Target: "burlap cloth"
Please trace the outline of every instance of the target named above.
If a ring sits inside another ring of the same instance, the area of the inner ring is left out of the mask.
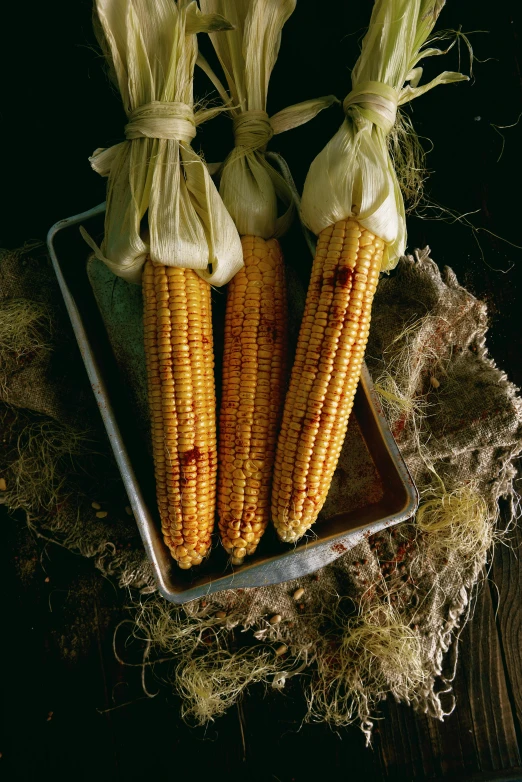
[[[522,405],[515,388],[486,356],[487,307],[459,285],[450,268],[441,274],[426,250],[401,260],[395,272],[380,282],[376,297],[367,360],[397,441],[421,493],[423,512],[417,519],[369,538],[315,575],[274,587],[224,592],[179,608],[158,597],[133,519],[125,513],[126,500],[47,256],[34,249],[0,254],[0,415],[3,425],[0,473],[6,485],[0,496],[10,510],[23,509],[32,530],[94,560],[101,572],[132,591],[132,633],[145,641],[144,665],[153,666],[158,656],[169,665],[169,681],[182,697],[184,715],[203,722],[226,710],[250,683],[260,681],[279,688],[295,674],[307,693],[308,718],[325,719],[339,726],[357,720],[369,738],[377,704],[390,695],[440,719],[452,710],[451,684],[456,660],[457,637],[469,613],[470,599],[494,539],[499,497],[513,502],[514,460],[522,449]],[[90,504],[95,497],[109,514],[100,519]],[[294,600],[297,588],[305,591]]]

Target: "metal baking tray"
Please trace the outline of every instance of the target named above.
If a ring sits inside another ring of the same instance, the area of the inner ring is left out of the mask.
[[[57,223],[48,232],[48,249],[83,359],[148,557],[152,565],[160,592],[169,602],[182,603],[223,589],[259,587],[294,579],[311,573],[331,562],[366,536],[410,518],[418,506],[417,492],[384,417],[367,368],[363,369],[345,444],[329,495],[319,519],[307,536],[295,545],[280,543],[271,527],[267,529],[255,554],[242,565],[233,569],[217,538],[209,558],[199,567],[184,572],[177,567],[163,541],[155,499],[152,459],[149,454],[147,414],[141,391],[145,384],[145,370],[142,358],[140,288],[128,285],[100,265],[108,277],[104,280],[98,269],[98,289],[95,297],[87,269],[88,248],[78,232],[81,224],[96,238],[102,235],[105,203]],[[221,338],[218,326],[215,330],[216,366],[220,367]],[[214,305],[223,312],[225,296],[216,291]],[[129,300],[121,307],[122,290]]]

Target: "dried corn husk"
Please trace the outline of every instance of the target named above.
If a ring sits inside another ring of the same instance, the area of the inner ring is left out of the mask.
[[[197,61],[209,76],[227,105],[234,122],[235,147],[225,162],[221,172],[220,193],[241,235],[255,235],[266,239],[283,234],[291,218],[291,195],[284,180],[267,161],[264,154],[266,145],[272,136],[303,124],[337,100],[334,96],[321,97],[288,107],[269,118],[266,112],[268,83],[279,52],[282,28],[295,8],[296,0],[199,0],[205,14],[225,16],[233,26],[232,30],[210,36],[226,77],[228,93],[201,55]],[[277,202],[278,198],[287,206],[286,211],[278,217]]]
[[[242,265],[242,251],[237,231],[211,179],[206,166],[190,145],[198,124],[216,113],[216,109],[193,111],[193,72],[197,55],[196,33],[227,29],[231,26],[222,16],[201,14],[195,2],[166,0],[96,0],[96,9],[129,121],[125,129],[126,141],[107,149],[97,149],[91,159],[92,168],[109,179],[104,239],[101,249],[86,237],[96,253],[114,273],[131,281],[139,282],[143,263],[147,257],[166,265],[191,268],[214,285],[224,285]]]
[[[456,72],[444,72],[425,85],[419,86],[423,69],[417,65],[422,58],[442,54],[443,50],[430,46],[423,48],[444,4],[444,0],[376,0],[367,33],[363,41],[361,54],[352,73],[352,90],[343,102],[346,117],[340,129],[312,163],[305,183],[301,207],[303,220],[314,233],[319,234],[325,227],[354,215],[364,227],[385,241],[386,247],[382,270],[393,268],[406,249],[405,209],[396,173],[388,149],[387,136],[395,125],[397,108],[440,84],[461,81],[468,77]]]

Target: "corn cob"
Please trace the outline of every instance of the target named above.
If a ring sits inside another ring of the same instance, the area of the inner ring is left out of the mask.
[[[242,236],[244,266],[229,283],[226,315],[223,372],[223,392],[220,416],[218,493],[219,526],[222,542],[234,565],[241,564],[245,556],[254,552],[269,521],[270,489],[276,442],[285,390],[287,314],[283,259],[279,243],[276,239],[266,240],[256,236]]]
[[[148,260],[143,270],[144,335],[157,498],[164,540],[181,569],[187,569],[200,563],[209,550],[214,522],[217,463],[213,348],[210,291],[210,285],[190,269],[165,266]]]
[[[282,424],[277,446],[272,495],[272,517],[280,538],[287,542],[297,541],[316,520],[325,501],[344,441],[368,337],[372,302],[377,284],[383,255],[384,242],[362,227],[356,220],[350,219],[334,224],[323,230],[319,235],[291,379],[285,402]]]
[[[288,227],[292,214],[293,193],[284,180],[265,158],[266,147],[272,136],[302,124],[337,100],[332,95],[286,108],[270,118],[266,112],[268,83],[280,48],[282,28],[295,7],[295,0],[260,2],[249,0],[239,3],[234,0],[199,0],[203,12],[218,14],[230,20],[234,28],[222,36],[210,36],[226,77],[228,92],[207,63],[200,58],[200,63],[225,102],[233,118],[234,148],[223,163],[220,179],[220,194],[242,237],[244,266],[230,283],[227,303],[223,379],[223,399],[220,417],[218,492],[219,526],[223,545],[231,557],[232,564],[241,564],[245,556],[254,552],[269,521],[269,498],[277,432],[282,408],[286,375],[286,303],[283,261],[279,243],[272,237],[281,235]],[[281,202],[288,207],[283,214],[278,214]]]

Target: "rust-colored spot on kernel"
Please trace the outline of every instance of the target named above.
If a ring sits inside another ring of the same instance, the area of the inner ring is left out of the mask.
[[[258,336],[267,338],[271,340],[271,343],[275,343],[279,335],[278,331],[274,324],[273,320],[269,320],[262,316],[261,317],[259,322],[258,331]]]
[[[194,448],[187,451],[183,454],[183,461],[184,465],[192,464],[201,459],[202,455],[200,449],[195,445]]]
[[[202,338],[202,344],[209,344],[209,338],[203,335]]]
[[[340,287],[347,287],[349,282],[350,282],[353,274],[353,270],[349,267],[343,266],[337,269],[336,281]]]

